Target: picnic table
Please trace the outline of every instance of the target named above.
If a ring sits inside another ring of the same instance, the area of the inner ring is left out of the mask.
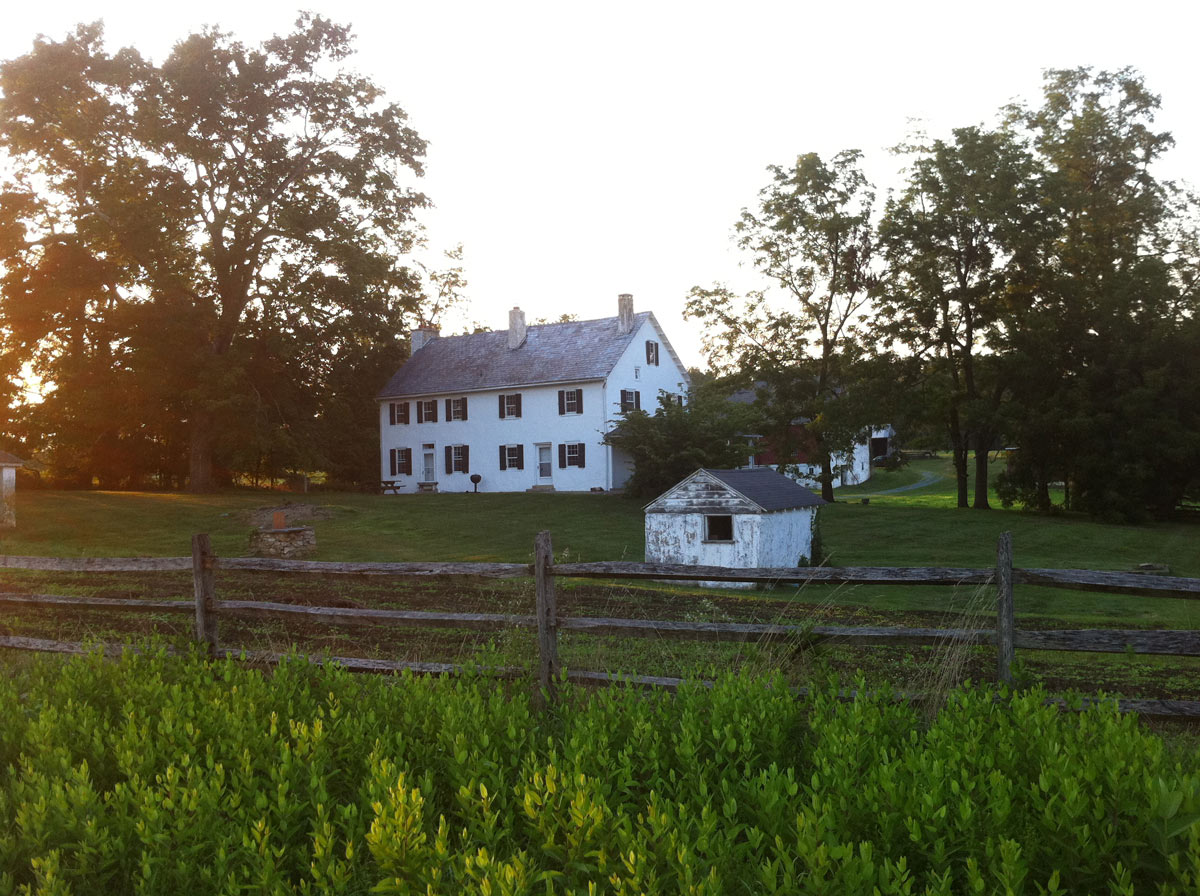
[[[399,494],[404,487],[404,482],[397,480],[381,480],[380,487],[381,494]]]

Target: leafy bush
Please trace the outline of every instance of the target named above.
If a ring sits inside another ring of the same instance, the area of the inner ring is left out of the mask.
[[[0,893],[575,893],[1184,893],[1200,887],[1200,776],[1167,760],[1161,741],[1109,706],[1062,714],[1036,693],[996,698],[982,691],[959,691],[932,724],[886,694],[842,703],[832,691],[798,703],[778,681],[736,677],[669,695],[618,688],[586,693],[568,688],[558,710],[538,713],[525,692],[481,675],[459,679],[368,679],[294,660],[266,675],[238,664],[152,654],[107,661],[97,656],[23,665],[0,686]]]

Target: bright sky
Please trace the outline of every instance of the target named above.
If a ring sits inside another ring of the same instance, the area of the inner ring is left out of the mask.
[[[801,153],[860,148],[881,195],[898,182],[899,161],[886,150],[905,137],[914,118],[931,136],[992,119],[997,108],[1015,98],[1037,103],[1043,68],[1134,66],[1164,101],[1158,124],[1177,138],[1161,175],[1200,184],[1200,118],[1195,113],[1200,76],[1195,60],[1195,24],[1184,2],[1013,0],[1005,3],[931,2],[640,2],[388,2],[314,0],[306,6],[356,29],[359,52],[354,66],[384,86],[429,144],[424,189],[438,207],[423,216],[432,245],[440,250],[463,242],[470,304],[462,319],[504,329],[509,307],[520,305],[531,319],[573,313],[585,318],[615,315],[617,293],[633,292],[636,310],[653,310],[687,364],[701,364],[698,326],[680,319],[689,287],[722,281],[743,288],[756,282],[739,264],[729,234],[741,208],[753,203],[770,163],[787,164]],[[272,0],[209,0],[200,4],[10,0],[0,14],[0,59],[23,54],[37,33],[60,39],[75,23],[103,18],[110,50],[129,43],[159,62],[177,39],[205,24],[217,24],[249,43],[290,29],[297,7]]]

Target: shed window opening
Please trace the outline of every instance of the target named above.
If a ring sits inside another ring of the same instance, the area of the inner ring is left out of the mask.
[[[705,517],[705,540],[715,542],[733,542],[733,515],[710,515]]]

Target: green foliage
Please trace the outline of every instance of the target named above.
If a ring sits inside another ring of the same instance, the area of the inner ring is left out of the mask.
[[[385,682],[290,660],[269,676],[231,662],[128,653],[116,663],[98,657],[35,663],[0,681],[0,876],[0,892],[16,894],[81,892],[462,893],[735,893],[1192,892],[1200,882],[1200,776],[1168,759],[1161,742],[1107,704],[1074,714],[1045,705],[1043,693],[1012,695],[959,691],[932,723],[885,693],[844,702],[831,690],[797,702],[778,681],[727,677],[711,689],[686,686],[675,696],[617,687],[584,694],[565,686],[565,699],[554,712],[537,713],[527,695],[481,676],[457,680],[402,677]]]
[[[251,47],[211,28],[185,37],[159,66],[130,49],[107,51],[100,24],[82,26],[59,42],[39,37],[30,53],[0,65],[0,146],[5,174],[0,186],[0,302],[4,355],[28,364],[50,391],[45,401],[24,406],[21,425],[64,478],[127,488],[149,480],[204,490],[215,484],[216,466],[276,472],[316,465],[324,445],[347,441],[346,420],[318,420],[319,395],[370,404],[380,372],[404,358],[398,336],[415,317],[419,277],[399,260],[415,243],[412,215],[426,200],[412,188],[425,147],[398,106],[386,102],[379,87],[345,66],[352,47],[348,29],[304,13],[293,32]]]
[[[730,402],[721,397],[715,385],[705,385],[693,390],[686,405],[681,405],[667,394],[659,395],[659,406],[652,416],[641,409],[627,412],[617,427],[604,435],[604,441],[630,457],[635,471],[626,485],[627,492],[640,497],[655,497],[702,467],[721,469],[743,466],[753,449],[745,434],[755,431],[756,413],[747,405]]]
[[[791,424],[803,417],[816,464],[821,467],[822,498],[832,500],[833,479],[832,454],[848,450],[865,425],[876,422],[842,397],[854,378],[854,363],[860,353],[856,330],[875,284],[875,237],[871,218],[875,192],[860,169],[861,152],[847,149],[826,162],[813,152],[799,156],[792,167],[770,166],[772,181],[760,192],[758,209],[744,209],[736,228],[739,246],[768,281],[771,290],[757,290],[738,298],[726,286],[692,287],[685,316],[699,318],[705,325],[705,347],[718,369],[765,382],[764,420],[772,425],[769,434],[787,451]],[[782,294],[782,302],[776,300],[771,291]]]

